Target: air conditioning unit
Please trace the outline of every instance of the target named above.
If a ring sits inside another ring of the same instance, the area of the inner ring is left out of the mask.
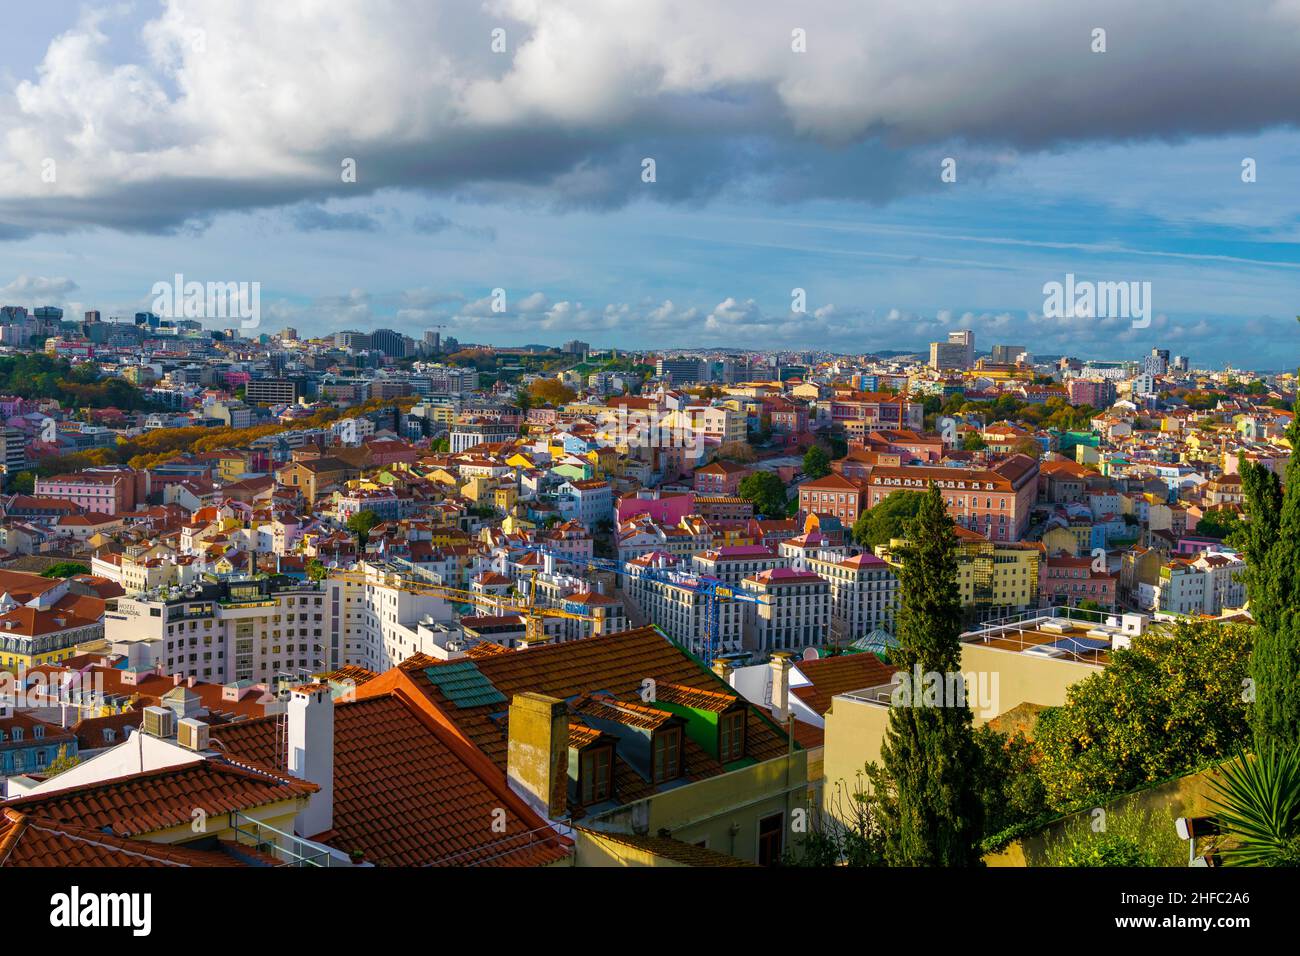
[[[209,739],[209,725],[202,721],[192,718],[183,718],[177,722],[178,735],[177,741],[180,746],[195,751],[203,751],[208,749]]]
[[[156,706],[152,706],[144,708],[142,727],[144,734],[163,739],[171,739],[175,733],[176,714],[168,708]]]

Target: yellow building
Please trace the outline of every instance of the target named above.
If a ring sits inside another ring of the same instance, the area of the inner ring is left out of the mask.
[[[1028,612],[1008,621],[963,634],[960,678],[976,727],[1014,711],[1021,714],[1065,704],[1068,688],[1105,668],[1111,651],[1144,632],[1149,618],[1138,614],[1124,615],[1117,623],[1059,618],[1046,613]],[[825,717],[823,810],[846,822],[854,793],[862,786],[862,770],[868,762],[879,761],[891,705],[904,700],[898,689],[901,684],[897,673],[890,682],[835,695]]]
[[[1037,604],[1039,571],[1044,553],[1043,544],[1024,542],[993,542],[974,532],[957,526],[958,548],[958,584],[963,607],[977,607],[985,609],[1030,607]],[[907,543],[900,539],[892,539],[889,545],[875,548],[877,555],[895,567],[901,566],[896,552]]]

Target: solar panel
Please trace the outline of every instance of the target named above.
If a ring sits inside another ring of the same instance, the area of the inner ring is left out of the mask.
[[[1085,637],[1065,637],[1054,642],[1049,646],[1077,653],[1088,651],[1101,651],[1110,649],[1110,642],[1102,639]]]
[[[496,689],[489,679],[480,672],[473,661],[462,660],[442,665],[425,668],[425,674],[450,702],[459,708],[468,708],[492,704],[506,703],[507,698]]]

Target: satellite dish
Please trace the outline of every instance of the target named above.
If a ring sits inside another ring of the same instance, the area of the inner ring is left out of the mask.
[[[802,657],[802,661],[814,661],[820,659],[820,652],[814,647],[809,647],[804,650]]]

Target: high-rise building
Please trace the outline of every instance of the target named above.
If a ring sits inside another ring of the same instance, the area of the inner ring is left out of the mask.
[[[1166,349],[1153,348],[1150,354],[1144,358],[1144,370],[1156,376],[1163,375],[1168,371],[1170,360],[1170,351]]]
[[[403,357],[406,353],[405,338],[402,334],[393,330],[384,328],[375,330],[370,337],[370,347],[383,353],[386,357],[397,358]]]
[[[965,346],[957,343],[939,342],[931,342],[930,347],[929,365],[932,369],[939,370],[962,369],[969,367],[967,361],[967,352]]]
[[[245,384],[245,401],[251,405],[270,404],[293,404],[298,398],[298,383],[290,379],[278,378],[253,379]]]
[[[669,359],[658,358],[656,365],[656,374],[661,377],[666,375],[671,378],[672,384],[677,385],[691,384],[706,380],[708,374],[704,364],[700,360],[687,358]]]
[[[991,356],[993,364],[1014,364],[1022,353],[1028,352],[1028,349],[1022,345],[994,345]]]
[[[975,340],[975,333],[971,330],[961,330],[948,332],[948,343],[952,345],[961,345],[965,350],[965,363],[964,367],[969,368],[974,364]]]
[[[562,348],[565,353],[579,355],[583,355],[590,350],[590,343],[576,339],[565,343]]]

